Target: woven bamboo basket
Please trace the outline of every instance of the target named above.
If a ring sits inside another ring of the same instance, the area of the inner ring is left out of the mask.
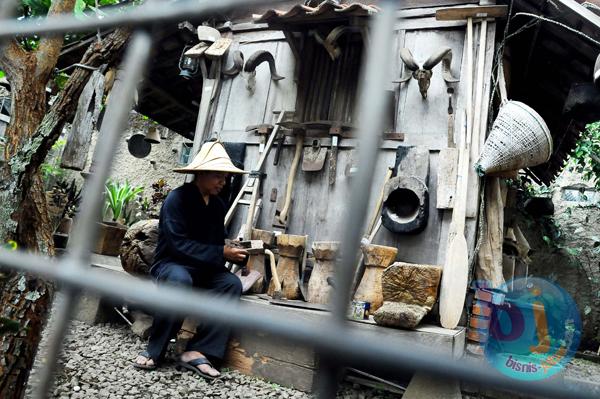
[[[547,162],[551,157],[553,144],[550,132],[546,124],[539,114],[529,106],[517,101],[507,101],[502,106],[493,124],[491,132],[486,141],[476,168],[481,175],[486,174],[511,171],[534,166]]]

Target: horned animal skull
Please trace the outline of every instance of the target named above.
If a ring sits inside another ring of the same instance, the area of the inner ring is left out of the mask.
[[[418,81],[419,90],[424,100],[427,98],[427,93],[433,73],[432,69],[439,63],[442,61],[442,75],[446,83],[454,83],[459,81],[459,79],[452,77],[450,68],[452,57],[452,49],[445,47],[439,49],[433,54],[420,66],[416,62],[411,52],[406,48],[402,48],[400,51],[400,56],[405,65],[411,72],[406,73],[402,78],[393,82],[398,83],[404,83],[411,79],[411,77]]]

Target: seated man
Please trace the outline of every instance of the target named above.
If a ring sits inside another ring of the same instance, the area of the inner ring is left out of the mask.
[[[236,263],[244,262],[248,251],[223,245],[225,237],[224,220],[226,211],[224,202],[216,195],[224,188],[228,173],[246,173],[234,166],[221,143],[209,142],[203,145],[199,153],[187,167],[174,170],[183,173],[195,173],[194,181],[181,186],[169,193],[161,209],[159,224],[159,235],[153,264],[150,273],[158,283],[194,287],[206,290],[215,296],[230,299],[239,299],[242,289],[240,279],[223,266],[226,260]],[[214,378],[220,375],[207,358],[223,359],[230,334],[230,328],[201,323],[180,358],[178,364],[206,378]],[[173,316],[157,314],[154,319],[147,350],[140,353],[134,364],[137,369],[155,369],[164,356],[169,342],[181,328],[183,320]]]

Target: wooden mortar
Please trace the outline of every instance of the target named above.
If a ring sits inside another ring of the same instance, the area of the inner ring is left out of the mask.
[[[300,276],[299,270],[306,244],[306,236],[282,234],[277,237],[277,246],[279,250],[279,258],[277,266],[277,273],[281,283],[283,296],[287,299],[299,299],[301,294],[299,286]],[[269,296],[273,293],[275,288],[273,283],[270,283],[268,292]]]
[[[260,273],[263,276],[257,280],[250,289],[248,293],[259,294],[265,293],[267,288],[266,283],[266,279],[265,256],[264,252],[254,254],[250,254],[247,264],[247,268],[250,270],[254,270]],[[256,229],[252,229],[251,240],[259,240],[263,242],[265,248],[269,248],[273,245],[274,239],[274,232]]]
[[[327,277],[333,277],[336,258],[339,252],[340,242],[333,242],[322,241],[313,243],[312,248],[315,259],[315,264],[311,274],[308,286],[308,296],[307,301],[311,303],[316,303],[325,304],[329,303],[330,296],[333,290],[327,281]]]
[[[395,260],[398,250],[397,248],[371,244],[362,246],[362,250],[364,258],[365,270],[363,277],[357,290],[354,298],[361,301],[370,302],[370,312],[373,313],[383,304],[382,279],[383,270],[391,264]]]

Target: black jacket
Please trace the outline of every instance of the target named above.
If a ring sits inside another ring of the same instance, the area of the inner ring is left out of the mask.
[[[193,183],[186,183],[169,193],[161,209],[159,221],[159,235],[152,269],[154,270],[162,264],[169,262],[175,263],[194,268],[222,268],[225,262],[223,252],[225,233],[224,225],[225,205],[219,197],[210,196],[209,204],[206,205],[198,188]]]

